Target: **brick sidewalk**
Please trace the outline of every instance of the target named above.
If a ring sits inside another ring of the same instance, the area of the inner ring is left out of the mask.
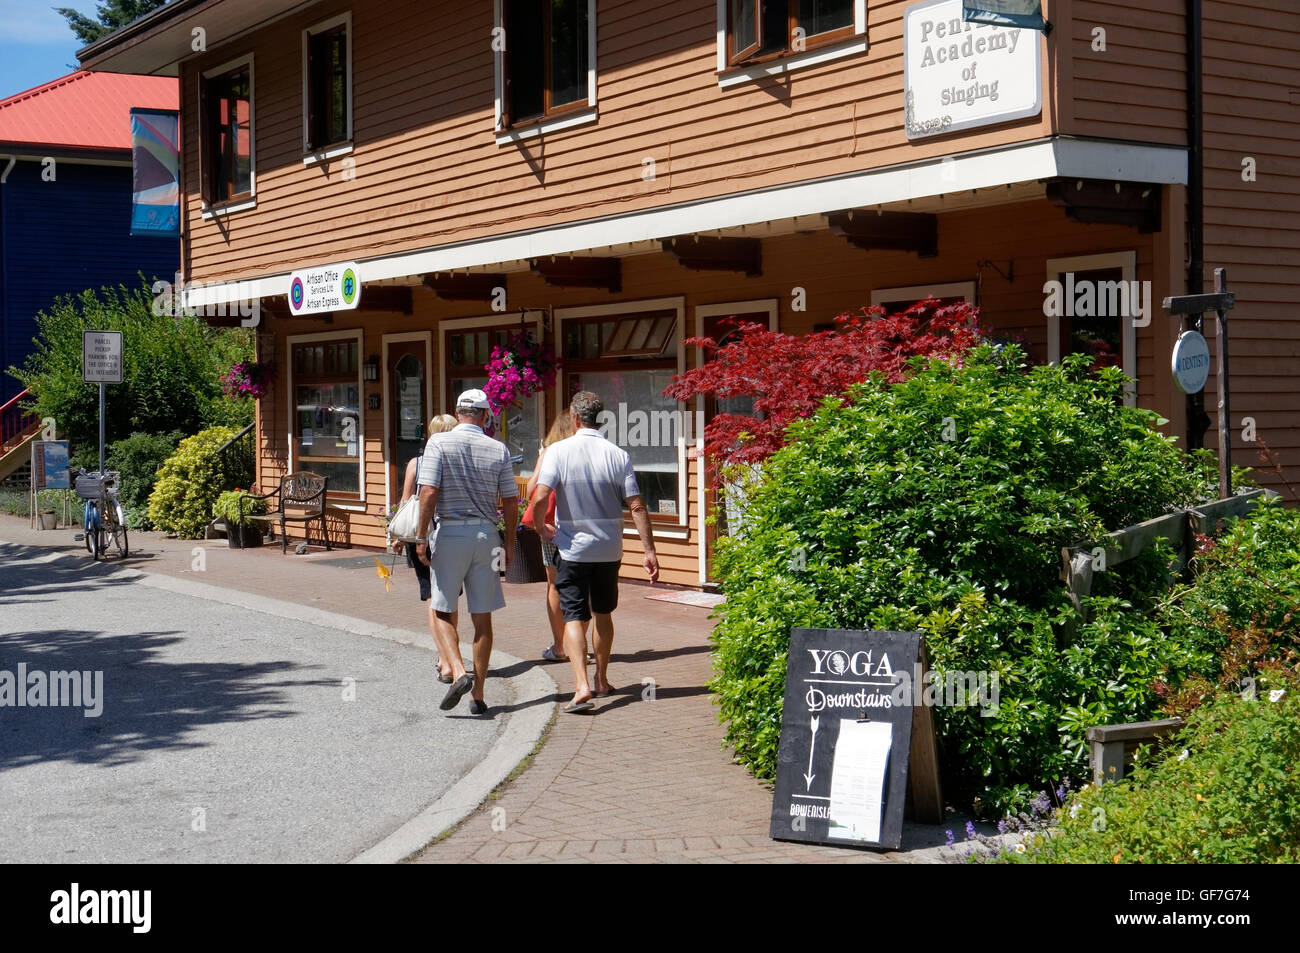
[[[615,619],[616,635],[608,677],[618,691],[587,715],[556,714],[554,725],[528,766],[450,834],[418,855],[419,862],[513,861],[750,862],[925,862],[937,859],[933,848],[888,854],[776,842],[767,838],[772,794],[729,757],[706,685],[711,675],[708,636],[712,626],[707,609],[647,599],[650,587],[624,583]],[[367,550],[355,549],[282,556],[278,545],[243,551],[228,549],[223,541],[170,541],[153,534],[133,534],[130,567],[272,597],[418,631],[426,627],[412,572],[398,559],[391,591],[386,593]],[[536,659],[550,640],[544,608],[544,585],[506,585],[507,608],[493,616],[497,648],[523,659]],[[31,532],[25,520],[0,515],[0,539],[86,554],[68,530]],[[908,826],[904,841],[912,848],[932,848],[943,839],[937,829]],[[573,691],[569,664],[550,663],[546,670],[561,689],[556,702],[567,701]],[[196,549],[203,550],[204,569],[195,570]],[[462,639],[470,632],[468,619],[461,620]],[[492,704],[491,681],[485,697]]]

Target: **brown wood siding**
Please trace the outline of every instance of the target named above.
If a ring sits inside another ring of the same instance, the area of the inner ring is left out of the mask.
[[[498,147],[493,134],[493,61],[489,51],[492,5],[400,2],[353,7],[355,180],[344,181],[344,162],[304,168],[301,159],[301,29],[349,7],[327,2],[186,64],[183,71],[186,183],[197,183],[197,72],[252,50],[256,59],[254,87],[257,208],[214,222],[201,221],[197,194],[188,195],[187,273],[203,281],[277,273],[296,265],[389,253],[674,203],[1042,137],[1051,133],[1050,108],[1037,118],[909,143],[902,131],[902,1],[868,3],[869,51],[766,81],[720,90],[716,80],[716,7],[712,0],[678,0],[655,5],[619,0],[598,3],[598,123]],[[1050,64],[1054,43],[1046,44],[1043,102],[1051,103]],[[657,161],[655,182],[642,181],[643,157]]]
[[[1255,467],[1255,479],[1293,501],[1300,500],[1300,329],[1296,316],[1300,292],[1300,8],[1291,0],[1206,0],[1204,9],[1205,139],[1205,291],[1213,290],[1213,268],[1226,266],[1229,286],[1236,294],[1236,307],[1230,317],[1231,417],[1235,465]],[[1206,408],[1215,422],[1206,439],[1207,446],[1217,447],[1218,377],[1212,376],[1206,388]],[[1243,442],[1243,419],[1254,418],[1258,442]],[[1256,181],[1243,181],[1243,159],[1255,159]],[[1213,315],[1204,322],[1213,353],[1218,351]]]
[[[1071,55],[1070,89],[1062,91],[1072,104],[1072,113],[1061,122],[1060,131],[1075,135],[1185,146],[1186,114],[1184,0],[1144,0],[1139,4],[1117,0],[1073,0],[1069,5],[1067,26]],[[1105,51],[1093,50],[1095,28],[1105,29]]]
[[[1152,237],[1121,226],[1078,225],[1044,200],[945,213],[939,216],[939,257],[927,260],[902,252],[863,252],[825,230],[763,240],[763,276],[750,278],[727,272],[691,272],[663,254],[624,258],[621,294],[554,288],[529,273],[509,276],[508,298],[535,307],[570,307],[675,296],[685,296],[685,336],[694,336],[694,308],[698,305],[776,297],[782,330],[802,334],[844,312],[870,304],[872,289],[975,280],[979,260],[1014,261],[1014,283],[1008,283],[989,267],[983,270],[980,297],[983,324],[1000,332],[1022,334],[1030,343],[1031,356],[1040,362],[1046,356],[1046,321],[1043,310],[1046,259],[1119,251],[1136,251],[1138,280],[1152,280]],[[381,354],[383,333],[430,330],[443,319],[484,315],[484,305],[440,301],[422,289],[416,289],[414,316],[368,312],[336,315],[333,326],[306,320],[274,320],[269,325],[275,336],[274,353],[283,360],[286,335],[365,328],[363,356]],[[367,411],[364,419],[367,466],[366,514],[349,514],[350,541],[356,545],[383,546],[379,514],[383,506],[383,411]],[[688,460],[688,536],[685,540],[658,538],[657,545],[664,583],[698,586],[697,466]],[[287,382],[278,379],[273,399],[261,401],[262,486],[284,470]],[[1152,382],[1151,330],[1139,331],[1140,403],[1165,412],[1171,397],[1160,398]],[[644,579],[639,542],[625,539],[624,578]],[[807,311],[791,312],[792,292],[798,286],[806,291]],[[557,409],[553,392],[548,398],[546,418],[549,423]],[[1156,301],[1173,291],[1156,284],[1152,293]],[[365,392],[378,392],[379,384],[368,384]],[[688,367],[696,357],[688,348]]]

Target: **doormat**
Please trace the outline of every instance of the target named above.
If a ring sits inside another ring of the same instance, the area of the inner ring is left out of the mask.
[[[690,590],[684,590],[648,595],[647,599],[707,608],[715,607],[725,601],[725,597],[720,594]]]

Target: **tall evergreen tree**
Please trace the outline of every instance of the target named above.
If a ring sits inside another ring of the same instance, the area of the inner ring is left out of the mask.
[[[97,4],[97,18],[90,18],[72,8],[55,8],[68,22],[69,26],[83,44],[89,44],[163,5],[168,0],[106,0]]]

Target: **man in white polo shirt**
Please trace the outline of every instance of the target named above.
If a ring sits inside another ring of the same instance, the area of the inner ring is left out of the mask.
[[[555,584],[563,610],[565,650],[573,668],[575,683],[574,699],[563,710],[570,713],[592,709],[592,697],[604,697],[612,692],[606,673],[614,634],[612,616],[618,600],[618,580],[623,548],[624,501],[629,508],[644,549],[644,566],[653,584],[659,572],[647,509],[643,502],[628,452],[607,440],[595,426],[604,405],[594,393],[584,391],[574,395],[569,408],[576,434],[551,446],[544,455],[531,501],[533,525],[540,528],[541,536],[559,547]],[[595,692],[587,679],[585,627],[594,615]],[[551,493],[557,493],[556,527],[544,523]]]
[[[483,433],[490,414],[488,398],[480,389],[464,391],[457,400],[458,427],[429,441],[421,460],[417,481],[421,487],[419,538],[425,541],[434,511],[439,519],[431,544],[422,540],[416,548],[417,557],[431,568],[431,599],[440,657],[450,663],[453,682],[440,706],[444,710],[454,709],[465,693],[472,690],[471,713],[479,716],[488,712],[483,695],[493,641],[491,612],[505,607],[499,572],[510,564],[517,519],[517,490],[508,447]],[[462,586],[474,629],[474,676],[465,671],[451,614],[455,611]],[[506,533],[504,551],[496,528],[498,499],[502,501]]]

